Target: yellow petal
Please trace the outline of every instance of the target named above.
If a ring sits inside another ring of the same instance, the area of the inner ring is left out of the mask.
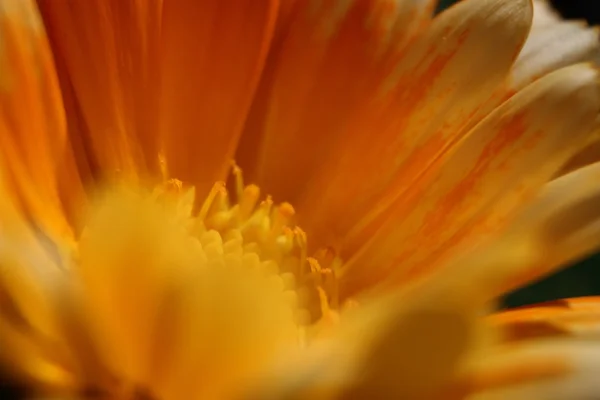
[[[225,179],[259,79],[274,30],[278,4],[277,0],[257,1],[247,0],[234,2],[215,0],[204,1],[184,0],[165,1],[162,20],[160,117],[159,128],[169,172],[172,177],[196,184],[199,196],[204,196],[215,181]]]
[[[74,161],[66,135],[64,114],[51,54],[45,37],[44,30],[33,1],[5,0],[0,7],[0,121],[1,167],[5,172],[1,175],[17,194],[23,212],[33,219],[44,233],[52,236],[73,235],[64,213],[72,211],[64,208],[63,198],[73,196],[81,190],[81,183],[76,173],[72,169]],[[67,189],[59,194],[59,189]]]
[[[392,280],[400,282],[431,271],[460,247],[476,244],[484,238],[499,231],[510,219],[587,139],[600,106],[596,71],[587,65],[577,65],[560,70],[537,81],[513,97],[478,125],[447,155],[436,161],[440,166],[439,173],[425,174],[392,209],[383,228],[375,231],[365,249],[353,263],[355,271],[348,270],[348,286],[361,285],[383,278],[393,270]]]
[[[80,241],[78,260],[74,273],[82,282],[87,310],[95,317],[90,321],[101,351],[110,353],[111,368],[123,378],[142,383],[143,377],[150,365],[152,340],[154,340],[155,318],[166,290],[177,271],[178,259],[183,256],[179,251],[187,239],[182,231],[178,231],[175,223],[167,220],[166,214],[149,202],[144,203],[134,191],[112,195],[95,207]],[[170,259],[173,263],[173,270],[169,270],[166,264]]]
[[[471,300],[469,291],[460,291],[440,279],[405,292],[365,299],[358,308],[348,311],[331,335],[320,341],[313,342],[296,358],[287,357],[264,382],[252,399],[367,399],[430,399],[448,385],[464,359],[483,338],[484,332],[479,330],[476,322],[484,308],[484,303]]]
[[[425,307],[399,314],[383,328],[363,359],[356,368],[355,373],[356,381],[345,390],[344,398],[355,399],[389,399],[391,394],[394,398],[410,399],[429,399],[438,394],[451,379],[459,363],[469,348],[473,339],[475,318],[470,319],[464,310],[453,310],[449,307],[438,304],[430,308]],[[375,324],[368,329],[377,329]],[[446,298],[447,301],[452,302],[452,298]]]
[[[137,383],[157,397],[169,399],[194,398],[225,398],[227,393],[243,389],[244,383],[283,348],[296,347],[297,331],[290,306],[284,302],[283,289],[259,273],[259,257],[255,254],[244,254],[240,238],[225,242],[216,231],[206,231],[198,236],[190,234],[191,215],[183,215],[180,205],[165,198],[157,198],[142,190],[120,189],[106,194],[93,209],[86,231],[82,235],[75,276],[81,278],[84,307],[94,317],[83,320],[91,324],[91,335],[100,355],[109,354],[107,367],[123,380]],[[103,367],[103,356],[97,361],[92,354],[88,362]],[[198,375],[207,381],[198,386]],[[85,343],[78,343],[83,350]]]

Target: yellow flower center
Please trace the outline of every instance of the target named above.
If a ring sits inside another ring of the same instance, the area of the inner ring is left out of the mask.
[[[178,204],[179,214],[191,216],[193,221],[189,232],[203,243],[207,242],[219,249],[215,252],[229,268],[241,268],[246,271],[258,271],[283,292],[287,303],[294,306],[294,319],[299,326],[308,326],[315,323],[338,306],[338,289],[334,269],[339,260],[332,254],[324,249],[311,257],[307,255],[307,236],[294,222],[295,212],[293,206],[287,202],[275,205],[270,195],[260,201],[260,188],[255,185],[244,185],[241,169],[234,165],[233,170],[236,202],[232,202],[224,183],[217,182],[204,200],[197,214],[192,217],[194,206],[193,189],[185,189],[181,180],[169,179],[156,191],[164,196],[174,198]]]
[[[102,344],[99,350],[110,355],[109,368],[129,387],[143,387],[159,398],[182,398],[197,385],[193,376],[211,380],[205,396],[218,398],[224,394],[210,391],[230,387],[240,387],[239,379],[252,379],[254,373],[286,352],[302,346],[320,326],[319,322],[334,319],[337,305],[336,280],[332,270],[335,258],[322,251],[319,260],[307,256],[306,236],[301,229],[293,225],[294,209],[287,203],[275,206],[270,198],[261,201],[258,186],[243,184],[241,171],[234,167],[237,201],[232,203],[223,183],[216,183],[205,199],[197,208],[193,188],[187,188],[179,181],[170,179],[149,192],[130,185],[122,185],[105,192],[93,208],[79,243],[74,270],[81,275],[88,309],[93,317],[92,325]],[[122,392],[123,388],[112,388],[109,393]]]

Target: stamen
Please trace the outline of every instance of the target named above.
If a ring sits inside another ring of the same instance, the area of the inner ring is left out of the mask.
[[[240,200],[238,201],[239,211],[239,216],[241,221],[245,221],[250,217],[256,206],[259,200],[260,196],[260,189],[255,185],[249,185],[244,188],[241,194]]]
[[[219,193],[221,193],[224,189],[224,182],[218,182],[214,184],[202,205],[198,217],[201,220],[205,220],[208,216],[209,212]]]
[[[305,232],[294,224],[295,211],[292,205],[284,202],[276,206],[270,196],[259,202],[261,189],[253,184],[245,185],[241,168],[232,162],[232,173],[234,180],[235,201],[231,201],[224,182],[215,183],[203,202],[195,218],[189,214],[193,221],[190,233],[199,239],[204,252],[209,260],[222,264],[230,265],[233,270],[240,268],[253,270],[274,281],[269,286],[282,292],[285,303],[295,308],[294,312],[297,323],[303,325],[315,323],[320,318],[332,313],[332,308],[338,308],[337,268],[340,263],[331,249],[320,250],[313,259],[308,256],[307,238]],[[161,194],[168,194],[171,199],[185,194],[184,184],[176,179],[165,179],[159,190]],[[164,177],[168,176],[166,163],[160,159],[161,171]],[[190,214],[193,203],[192,198],[189,208]]]

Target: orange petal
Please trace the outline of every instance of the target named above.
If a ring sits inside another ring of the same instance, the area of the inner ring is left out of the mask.
[[[548,337],[555,337],[574,336],[579,337],[592,335],[600,333],[600,297],[584,297],[578,298],[563,299],[514,309],[500,312],[489,317],[489,322],[497,328],[503,331],[504,340],[513,341],[536,339]]]
[[[432,279],[446,281],[451,285],[460,286],[462,291],[470,292],[474,302],[481,298],[489,300],[496,298],[593,252],[600,248],[600,210],[597,206],[600,201],[600,189],[597,185],[600,175],[600,163],[581,169],[547,184],[535,200],[521,211],[518,217],[499,236],[465,252],[435,270],[435,274],[425,275],[415,281],[427,281]]]
[[[5,0],[0,7],[0,68],[2,72],[0,79],[0,136],[2,159],[3,178],[9,181],[20,200],[22,209],[45,234],[72,236],[72,230],[66,219],[63,199],[74,196],[81,191],[81,183],[74,168],[74,160],[66,135],[65,118],[52,58],[40,19],[33,1]],[[65,192],[59,194],[59,188]]]
[[[529,1],[503,2],[495,0],[464,1],[433,21],[432,25],[403,48],[388,47],[390,41],[402,40],[403,31],[390,22],[404,20],[413,9],[394,9],[390,2],[356,2],[344,9],[340,7],[322,10],[322,20],[299,13],[276,62],[267,98],[261,98],[264,134],[254,177],[269,192],[294,203],[303,226],[314,243],[339,245],[352,227],[363,216],[368,223],[381,216],[394,199],[400,197],[408,185],[451,143],[461,136],[460,128],[494,88],[503,81],[526,36],[531,16]],[[337,26],[325,23],[334,20]]]
[[[365,246],[365,251],[351,261],[357,272],[349,273],[348,279],[355,285],[366,279],[372,281],[385,278],[387,274],[394,273],[386,278],[400,282],[410,278],[411,274],[422,274],[430,271],[460,247],[475,244],[504,226],[524,202],[532,197],[536,192],[587,139],[600,105],[596,70],[586,65],[578,65],[560,70],[537,81],[512,98],[479,124],[448,154],[437,161],[441,167],[438,173],[425,174],[393,207],[384,226],[373,235]]]
[[[290,14],[288,26],[281,29],[276,46],[270,56],[266,71],[236,157],[252,181],[256,181],[269,193],[282,200],[295,202],[316,173],[323,169],[325,161],[356,131],[352,129],[353,115],[368,107],[371,115],[374,111],[368,102],[381,88],[382,82],[403,52],[401,43],[408,42],[430,19],[433,1],[406,1],[382,0],[350,1],[336,0],[325,2],[310,0],[297,0]]]
[[[162,29],[161,69],[162,81],[159,128],[170,176],[199,185],[200,197],[211,188],[214,182],[225,178],[260,75],[275,26],[278,1],[272,0],[257,2],[253,0],[233,1],[212,0],[206,1],[175,0],[165,2]]]
[[[58,64],[61,68],[61,83],[67,92],[73,91],[77,104],[71,104],[69,99],[67,110],[74,114],[77,110],[81,115],[68,115],[73,120],[83,119],[86,130],[76,132],[87,136],[78,139],[82,141],[79,149],[88,148],[90,163],[99,165],[104,174],[112,174],[117,171],[130,175],[144,174],[148,171],[158,172],[158,138],[156,130],[157,103],[158,99],[157,69],[161,0],[136,0],[130,1],[108,0],[95,0],[79,2],[40,0],[38,2]]]

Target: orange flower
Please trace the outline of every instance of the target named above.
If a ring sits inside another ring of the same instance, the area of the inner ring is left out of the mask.
[[[433,19],[434,1],[406,0],[36,0],[2,0],[0,7],[0,362],[3,374],[29,387],[35,395],[75,398],[166,399],[400,398],[405,399],[584,399],[598,392],[599,342],[579,340],[581,336],[597,333],[600,322],[598,300],[566,301],[566,307],[547,306],[485,317],[501,294],[597,249],[600,244],[600,187],[596,129],[600,100],[598,72],[589,62],[599,51],[596,32],[579,24],[561,21],[544,3],[525,0],[465,0]]]

